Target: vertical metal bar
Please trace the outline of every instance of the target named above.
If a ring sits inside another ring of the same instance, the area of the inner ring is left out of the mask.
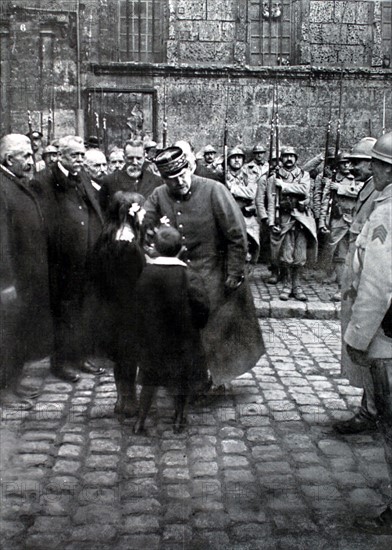
[[[152,12],[151,31],[152,49],[151,54],[152,52],[152,57],[151,61],[154,61],[155,45],[155,28],[156,8],[156,0],[152,0]]]
[[[138,5],[138,58],[139,62],[142,58],[141,53],[141,33],[142,29],[141,24],[141,11],[142,13],[141,5],[143,0],[139,0]]]

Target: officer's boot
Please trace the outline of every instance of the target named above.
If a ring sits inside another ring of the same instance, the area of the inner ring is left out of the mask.
[[[292,268],[290,267],[285,267],[284,269],[283,280],[283,288],[279,296],[281,300],[287,301],[291,295],[293,289],[292,278]]]
[[[123,388],[122,399],[123,400],[122,413],[126,417],[131,417],[136,415],[138,408],[136,390],[135,384],[131,384],[127,381],[126,381]]]
[[[302,301],[307,301],[308,299],[300,283],[300,268],[298,267],[294,267],[293,269],[292,267],[293,273],[293,294],[296,299]]]
[[[272,264],[270,268],[271,274],[267,280],[267,283],[270,284],[277,284],[279,275],[279,270],[278,266]]]
[[[337,292],[332,296],[332,301],[336,301],[337,302],[341,301],[341,283],[343,276],[344,268],[344,264],[342,263],[338,263],[335,265],[336,281],[337,283],[339,288]]]

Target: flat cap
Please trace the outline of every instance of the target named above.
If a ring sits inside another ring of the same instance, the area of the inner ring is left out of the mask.
[[[54,153],[58,153],[58,149],[55,146],[51,145],[47,145],[49,146],[45,147],[42,153],[42,155],[50,154]]]

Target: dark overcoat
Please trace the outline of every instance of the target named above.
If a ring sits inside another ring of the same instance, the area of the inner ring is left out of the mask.
[[[49,303],[49,287],[46,232],[43,215],[38,201],[28,181],[16,177],[0,167],[0,292],[10,287],[16,287],[17,299],[15,303],[6,306],[0,299],[0,362],[3,375],[5,369],[11,374],[22,367],[24,361],[48,355],[52,348],[52,327]]]
[[[146,211],[145,226],[157,224],[162,216],[167,216],[171,225],[179,230],[186,250],[181,258],[202,277],[210,302],[210,315],[208,323],[202,332],[202,339],[206,351],[208,366],[216,383],[227,382],[254,367],[257,361],[264,351],[264,346],[249,285],[246,279],[236,291],[227,294],[224,284],[228,274],[238,278],[244,276],[247,247],[246,230],[241,212],[229,191],[220,183],[193,175],[190,193],[181,199],[172,196],[165,184],[154,190],[144,206]]]
[[[91,263],[91,280],[93,287],[94,332],[96,336],[99,350],[119,365],[123,366],[130,362],[135,360],[135,311],[134,288],[145,264],[145,258],[142,248],[136,241],[114,240],[106,243],[103,234],[98,240],[93,252]]]
[[[48,232],[50,289],[51,306],[54,319],[56,350],[64,360],[65,356],[71,360],[75,356],[79,356],[82,349],[87,353],[92,350],[91,335],[86,339],[88,324],[91,314],[86,308],[89,302],[86,298],[89,270],[88,262],[93,248],[102,230],[103,220],[99,204],[89,177],[85,172],[81,173],[77,192],[74,185],[56,165],[51,169],[45,170],[37,174],[33,185],[41,200]]]
[[[102,178],[100,181],[101,188],[99,192],[99,200],[102,211],[106,212],[108,208],[111,198],[117,191],[122,191],[137,192],[147,199],[154,189],[162,184],[162,179],[151,171],[146,169],[143,170],[140,179],[136,180],[129,177],[126,171],[126,165],[122,170],[116,171]]]
[[[136,318],[139,349],[138,358],[141,384],[149,386],[174,386],[190,390],[195,388],[196,384],[205,382],[207,378],[206,358],[201,341],[200,329],[204,327],[208,318],[209,304],[208,297],[200,277],[187,268],[186,264],[175,259],[167,258],[175,263],[166,265],[147,264],[135,288]]]

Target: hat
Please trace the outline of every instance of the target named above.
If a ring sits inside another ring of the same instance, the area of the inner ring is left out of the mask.
[[[93,148],[98,148],[99,146],[99,140],[97,136],[89,136],[85,144],[87,148],[88,147]]]
[[[153,148],[157,146],[157,143],[155,141],[151,140],[148,140],[144,142],[144,148],[145,150]]]
[[[345,152],[341,151],[343,152],[339,152],[336,158],[336,163],[348,162],[350,161],[350,157],[349,153]]]
[[[298,154],[295,148],[291,146],[287,146],[287,147],[282,148],[281,152],[281,156],[286,155],[295,155],[297,159],[298,158]]]
[[[208,144],[204,149],[203,154],[210,153],[215,153],[217,152],[215,148],[210,144]]]
[[[162,177],[169,178],[177,176],[184,168],[188,167],[188,161],[184,153],[180,147],[173,146],[165,149],[155,157],[154,161]]]
[[[58,153],[58,149],[52,145],[47,145],[49,146],[45,147],[42,153],[42,156],[47,154]]]
[[[371,152],[377,140],[371,137],[365,137],[360,140],[352,149],[349,155],[350,159],[360,159],[371,160]]]
[[[238,146],[234,146],[228,153],[227,158],[229,158],[235,155],[237,155],[245,157],[245,153],[243,149]]]
[[[386,163],[392,164],[392,131],[383,135],[378,139],[373,148],[371,152],[372,159],[373,158]]]
[[[32,131],[27,133],[26,136],[30,138],[31,139],[42,139],[43,135],[40,131],[36,130],[32,130]]]
[[[266,152],[266,150],[265,146],[261,143],[260,142],[255,144],[252,150],[253,153],[262,153]]]

